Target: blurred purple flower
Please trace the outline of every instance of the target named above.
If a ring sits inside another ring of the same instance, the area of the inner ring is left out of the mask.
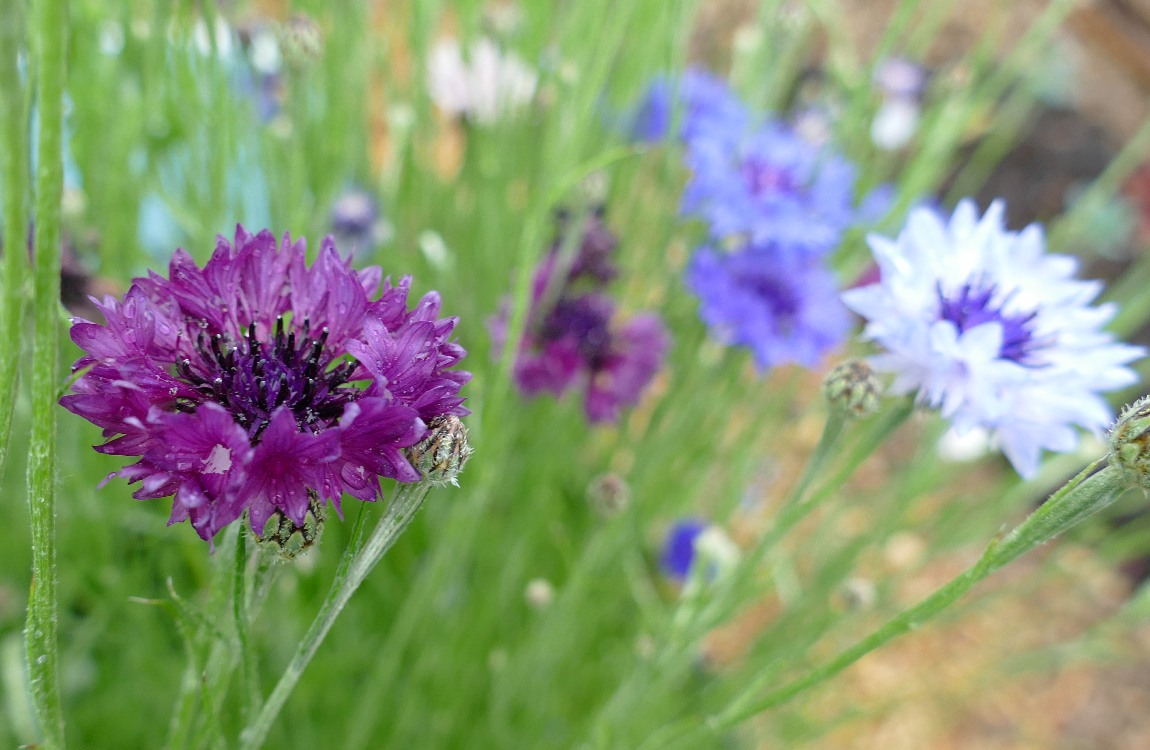
[[[722,253],[707,245],[697,250],[687,269],[687,285],[700,298],[700,316],[718,339],[727,344],[750,347],[760,369],[766,370],[789,362],[813,368],[824,355],[842,343],[850,329],[850,317],[839,299],[839,292],[834,280],[818,259],[808,259],[773,245],[753,245],[732,253]]]
[[[471,375],[453,368],[466,352],[449,340],[457,319],[438,319],[439,297],[433,291],[408,311],[409,277],[394,286],[376,266],[356,272],[327,237],[313,266],[306,266],[304,240],[293,243],[286,234],[280,244],[268,230],[253,236],[238,226],[234,244],[220,236],[213,256],[201,270],[183,249],[173,255],[167,279],[155,273],[136,279],[122,301],[108,296],[99,304],[106,326],[75,318],[70,336],[85,353],[72,368],[82,374],[60,404],[102,428],[108,441],[96,449],[107,454],[140,457],[138,461],[108,475],[142,483],[133,495],[140,500],[174,495],[170,524],[188,519],[205,541],[248,510],[251,525],[258,534],[275,511],[302,527],[311,497],[331,501],[338,511],[342,492],[367,501],[379,498],[381,477],[411,482],[421,478],[401,451],[425,437],[427,421],[443,414],[467,415],[458,392]]]
[[[618,242],[602,221],[601,212],[587,217],[578,251],[567,264],[561,256],[564,233],[571,230],[570,217],[560,214],[560,235],[535,272],[526,331],[520,343],[514,372],[516,385],[527,397],[546,392],[558,396],[575,387],[586,388],[585,413],[592,423],[616,422],[621,408],[635,404],[661,366],[670,340],[660,319],[654,314],[638,314],[621,325],[615,325],[616,305],[603,291],[618,272],[611,258]],[[496,349],[506,345],[507,309],[489,322]]]

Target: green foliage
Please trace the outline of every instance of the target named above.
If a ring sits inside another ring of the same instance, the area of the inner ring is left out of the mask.
[[[709,341],[680,276],[697,231],[677,216],[684,171],[675,146],[632,145],[614,125],[654,75],[684,69],[702,4],[648,0],[521,3],[517,22],[502,29],[482,2],[300,3],[323,32],[322,53],[282,71],[282,107],[261,119],[259,85],[233,32],[217,37],[208,28],[280,24],[248,5],[74,1],[68,10],[66,147],[84,203],[63,229],[100,238],[83,262],[122,288],[182,245],[201,263],[237,222],[308,237],[312,249],[330,229],[329,206],[349,184],[375,190],[394,234],[371,258],[396,278],[411,273],[417,293],[437,289],[467,351],[472,458],[457,487],[432,488],[422,511],[343,611],[269,731],[268,748],[664,747],[797,746],[832,729],[837,719],[797,702],[779,706],[760,721],[706,729],[731,706],[753,705],[897,613],[896,586],[935,560],[981,547],[1102,450],[1052,460],[1038,480],[1023,486],[992,463],[944,463],[934,449],[945,425],[891,400],[874,416],[843,425],[799,492],[787,498],[826,420],[816,372],[755,373],[747,354]],[[186,524],[165,528],[168,501],[136,502],[122,480],[97,486],[121,461],[92,452],[99,430],[51,408],[67,377],[45,328],[60,317],[46,255],[37,273],[35,378],[0,402],[14,413],[3,493],[16,513],[56,491],[58,590],[58,682],[69,742],[75,747],[231,747],[292,656],[327,593],[360,511],[349,501],[346,521],[329,514],[319,545],[279,573],[262,603],[225,533],[213,555]],[[901,1],[877,50],[856,48],[836,1],[765,2],[732,43],[723,29],[722,64],[749,103],[778,110],[794,104],[798,75],[825,47],[825,96],[842,104],[835,137],[862,168],[863,189],[892,181],[899,200],[880,228],[896,229],[907,207],[920,198],[976,189],[1013,141],[1038,93],[1025,82],[1071,3],[1054,1],[1028,34],[1012,44],[991,29],[956,76],[931,85],[919,136],[898,155],[870,143],[874,63],[882,54],[923,54],[960,3]],[[533,268],[552,239],[556,207],[584,204],[597,181],[605,197],[607,224],[621,237],[619,295],[626,310],[657,309],[674,334],[673,351],[651,394],[616,426],[589,428],[575,399],[522,401],[511,383],[512,351],[493,351],[485,321],[508,303],[512,338],[523,329]],[[520,116],[482,127],[448,121],[427,98],[425,61],[433,41],[451,28],[466,40],[494,28],[501,42],[540,69],[538,102]],[[0,548],[0,745],[54,740],[54,718],[40,715],[35,737],[5,645],[22,634],[33,546],[26,518],[16,515]],[[701,515],[731,529],[745,556],[732,575],[677,586],[658,570],[659,547],[667,526],[684,515]],[[10,194],[5,210],[4,387],[12,388],[12,363],[32,358],[31,338],[18,336],[26,268],[17,263],[22,209]],[[843,588],[874,570],[876,550],[906,532],[923,540],[926,556],[875,581],[874,600],[859,608],[841,606]],[[51,67],[16,70],[4,59],[3,102],[12,107],[38,81],[40,116],[51,117]],[[53,142],[42,134],[37,239],[55,246],[59,200],[45,174]],[[743,637],[738,658],[716,657],[711,636],[766,602],[775,615]],[[620,513],[603,515],[589,502],[589,484],[608,472],[624,478],[631,500]],[[1145,132],[1084,202],[1109,199],[1143,153]],[[1128,281],[1115,295],[1132,305],[1119,324],[1132,333],[1150,316],[1143,285]],[[868,261],[861,233],[848,238],[835,257],[840,279],[851,281]],[[23,191],[22,160],[7,158],[3,191]],[[555,592],[547,603],[527,601],[526,586],[544,578]],[[1074,213],[1054,240],[1074,252]],[[5,147],[25,137],[5,110]],[[60,361],[74,362],[76,347],[62,343]],[[28,32],[44,42],[47,15]],[[1141,281],[1150,273],[1145,259],[1130,274]],[[1145,540],[1144,525],[1121,539]]]

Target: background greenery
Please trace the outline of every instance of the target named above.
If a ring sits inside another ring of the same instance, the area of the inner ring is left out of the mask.
[[[755,372],[746,353],[709,342],[680,274],[699,232],[676,216],[684,173],[678,148],[630,145],[616,125],[652,77],[697,61],[725,73],[749,103],[782,113],[804,99],[812,65],[819,71],[815,97],[833,107],[836,142],[863,170],[863,189],[891,181],[900,200],[879,228],[896,232],[907,205],[927,197],[948,202],[979,189],[1040,102],[1049,42],[1073,4],[1051,1],[1022,36],[991,22],[960,64],[933,77],[919,136],[896,155],[877,150],[867,136],[879,100],[872,81],[873,62],[891,54],[924,57],[958,2],[899,2],[876,49],[859,49],[848,33],[851,21],[832,0],[763,1],[740,31],[703,24],[716,15],[705,3],[595,0],[491,6],[480,2],[302,2],[285,5],[76,1],[68,5],[62,230],[91,270],[119,290],[181,245],[201,262],[236,223],[307,236],[313,249],[330,229],[331,203],[351,185],[373,190],[394,233],[371,258],[393,275],[413,274],[416,293],[438,289],[469,353],[472,459],[460,487],[433,491],[422,514],[357,594],[305,675],[268,742],[274,747],[633,747],[674,745],[681,722],[697,725],[741,698],[762,693],[857,639],[908,601],[907,584],[954,566],[1102,450],[1089,442],[1080,455],[1055,458],[1036,481],[1022,486],[996,457],[976,464],[942,462],[935,448],[945,426],[932,414],[915,414],[887,439],[904,403],[852,427],[813,489],[827,488],[820,506],[792,530],[777,526],[778,508],[820,435],[825,413],[816,391],[822,372]],[[187,525],[165,528],[167,502],[135,502],[122,481],[96,486],[122,462],[93,452],[97,429],[61,412],[57,439],[60,673],[68,740],[73,747],[161,747],[189,654],[202,660],[205,644],[185,641],[170,590],[214,618],[218,609],[206,595],[214,570],[230,564],[227,542],[213,556]],[[552,240],[554,209],[585,202],[589,193],[605,201],[607,224],[621,237],[619,297],[625,310],[658,309],[675,337],[670,360],[642,404],[613,427],[588,428],[576,399],[522,401],[510,384],[508,359],[492,351],[485,323],[509,294],[522,312],[531,268]],[[10,514],[0,552],[0,746],[37,739],[23,679],[22,636],[31,558],[24,481],[32,403],[24,335],[7,357],[22,364],[3,483]],[[431,41],[449,33],[468,40],[485,32],[540,70],[537,101],[520,115],[483,128],[448,120],[427,99],[425,62]],[[282,573],[251,633],[264,692],[269,689],[326,592],[351,525],[331,520],[318,547]],[[821,699],[791,703],[743,726],[692,740],[716,747],[809,744],[881,707],[859,707],[832,682]],[[742,573],[683,590],[660,572],[656,559],[667,527],[690,514],[726,527],[750,558]],[[284,63],[281,111],[261,120],[253,70],[237,30],[279,29],[295,13],[305,13],[323,32],[320,54]],[[1143,154],[1141,132],[1080,202],[1051,229],[1055,249],[1092,255],[1088,229]],[[203,706],[188,747],[231,746],[242,725],[237,678],[218,715]],[[1105,519],[1077,535],[1107,562],[1144,550],[1146,524],[1129,523],[1115,536]],[[1138,259],[1111,293],[1128,305],[1115,330],[1132,335],[1150,313],[1146,262]],[[1098,636],[1073,632],[1059,649],[1035,651],[1027,669],[1041,670],[1063,658],[1108,655]],[[591,482],[609,472],[625,479],[631,499],[623,513],[604,517],[588,499]],[[867,255],[861,231],[845,241],[835,260],[844,284],[864,269]],[[1121,639],[1145,605],[1136,597],[1102,635]],[[35,56],[20,56],[20,98],[34,105]],[[39,15],[6,17],[34,51]],[[531,580],[548,580],[554,596],[543,605],[524,596]],[[59,388],[78,350],[62,343]],[[1021,582],[998,595],[1024,601],[1034,584]],[[516,11],[518,22],[505,28],[492,8]],[[915,554],[891,555],[910,538]]]

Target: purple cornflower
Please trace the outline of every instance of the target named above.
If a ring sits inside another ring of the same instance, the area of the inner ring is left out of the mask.
[[[707,245],[697,250],[687,270],[687,284],[700,300],[700,316],[718,339],[725,343],[750,347],[760,369],[765,370],[790,362],[810,368],[844,340],[850,327],[850,317],[839,299],[839,292],[834,280],[818,259],[807,259],[772,245],[752,246],[730,253],[722,253]]]
[[[585,412],[590,421],[600,423],[617,421],[621,408],[635,404],[661,366],[670,341],[661,320],[654,314],[639,314],[617,326],[615,301],[603,291],[618,272],[611,258],[618,241],[605,225],[599,212],[586,219],[579,251],[566,264],[561,256],[562,234],[569,230],[570,219],[562,215],[560,237],[534,273],[531,307],[525,332],[520,345],[514,373],[517,386],[528,397],[547,392],[557,396],[578,386],[586,389]],[[497,348],[506,344],[506,312],[494,318],[490,324]]]
[[[60,404],[102,428],[108,441],[96,448],[101,453],[139,457],[138,461],[108,475],[141,483],[133,495],[139,499],[174,496],[170,524],[188,519],[205,541],[247,511],[252,528],[259,534],[275,511],[302,527],[311,499],[330,500],[339,512],[342,492],[368,502],[380,497],[383,476],[410,483],[421,479],[402,452],[426,436],[426,424],[439,415],[467,415],[458,392],[471,374],[453,369],[466,352],[449,340],[457,319],[437,319],[441,301],[433,291],[408,311],[409,276],[394,286],[376,266],[357,272],[338,253],[329,236],[312,266],[305,265],[305,244],[285,234],[280,244],[268,230],[253,236],[238,226],[234,244],[220,236],[213,256],[201,270],[184,250],[175,251],[167,278],[154,273],[135,280],[122,301],[109,296],[97,305],[107,321],[105,326],[74,318],[70,336],[85,353],[72,368],[82,374]]]
[[[652,81],[635,111],[631,125],[632,139],[648,142],[661,141],[668,137],[676,114],[680,117],[678,136],[687,142],[701,136],[724,137],[735,139],[748,127],[750,116],[743,104],[724,81],[703,70],[691,67],[677,81],[661,75]],[[676,104],[681,110],[676,113]]]
[[[756,245],[771,244],[806,255],[825,253],[837,245],[844,231],[861,218],[854,201],[855,167],[830,149],[813,145],[779,122],[767,123],[737,143],[725,137],[699,137],[689,142],[687,163],[693,173],[683,193],[682,214],[701,217],[708,223],[710,236],[721,243],[733,237]]]

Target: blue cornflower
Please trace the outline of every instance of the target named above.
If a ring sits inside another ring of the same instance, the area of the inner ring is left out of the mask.
[[[791,362],[813,368],[826,353],[844,341],[850,326],[849,315],[838,299],[838,290],[834,280],[818,259],[803,258],[798,254],[775,245],[753,245],[732,253],[722,253],[707,245],[697,250],[687,270],[687,284],[700,300],[700,315],[716,337],[725,343],[750,347],[759,367],[764,370]]]
[[[895,240],[874,235],[868,238],[882,277],[879,282],[843,294],[847,306],[868,320],[863,334],[887,350],[871,360],[877,370],[895,373],[894,392],[916,392],[920,401],[940,410],[960,433],[976,428],[988,429],[1016,470],[1025,478],[1037,472],[1042,450],[1065,452],[1077,447],[1077,427],[1099,433],[1112,421],[1112,411],[1099,394],[1134,383],[1138,376],[1125,365],[1145,354],[1144,348],[1121,344],[1101,329],[1117,312],[1114,304],[1090,305],[1103,288],[1100,282],[1075,280],[1079,262],[1073,257],[1046,254],[1042,229],[1034,224],[1018,233],[1004,229],[1004,203],[995,201],[981,218],[973,201],[964,200],[948,220],[929,209],[913,210],[904,229]]]
[[[688,143],[687,163],[693,173],[683,194],[682,213],[703,217],[713,238],[722,242],[734,236],[756,244],[778,243],[779,247],[805,254],[823,254],[837,245],[844,231],[861,219],[854,200],[855,166],[828,148],[815,146],[781,123],[771,121],[737,143],[723,137],[700,137]]]
[[[695,558],[695,544],[698,537],[708,528],[708,524],[700,519],[688,518],[677,522],[669,529],[661,557],[661,567],[668,576],[680,580],[685,579],[690,571]]]

